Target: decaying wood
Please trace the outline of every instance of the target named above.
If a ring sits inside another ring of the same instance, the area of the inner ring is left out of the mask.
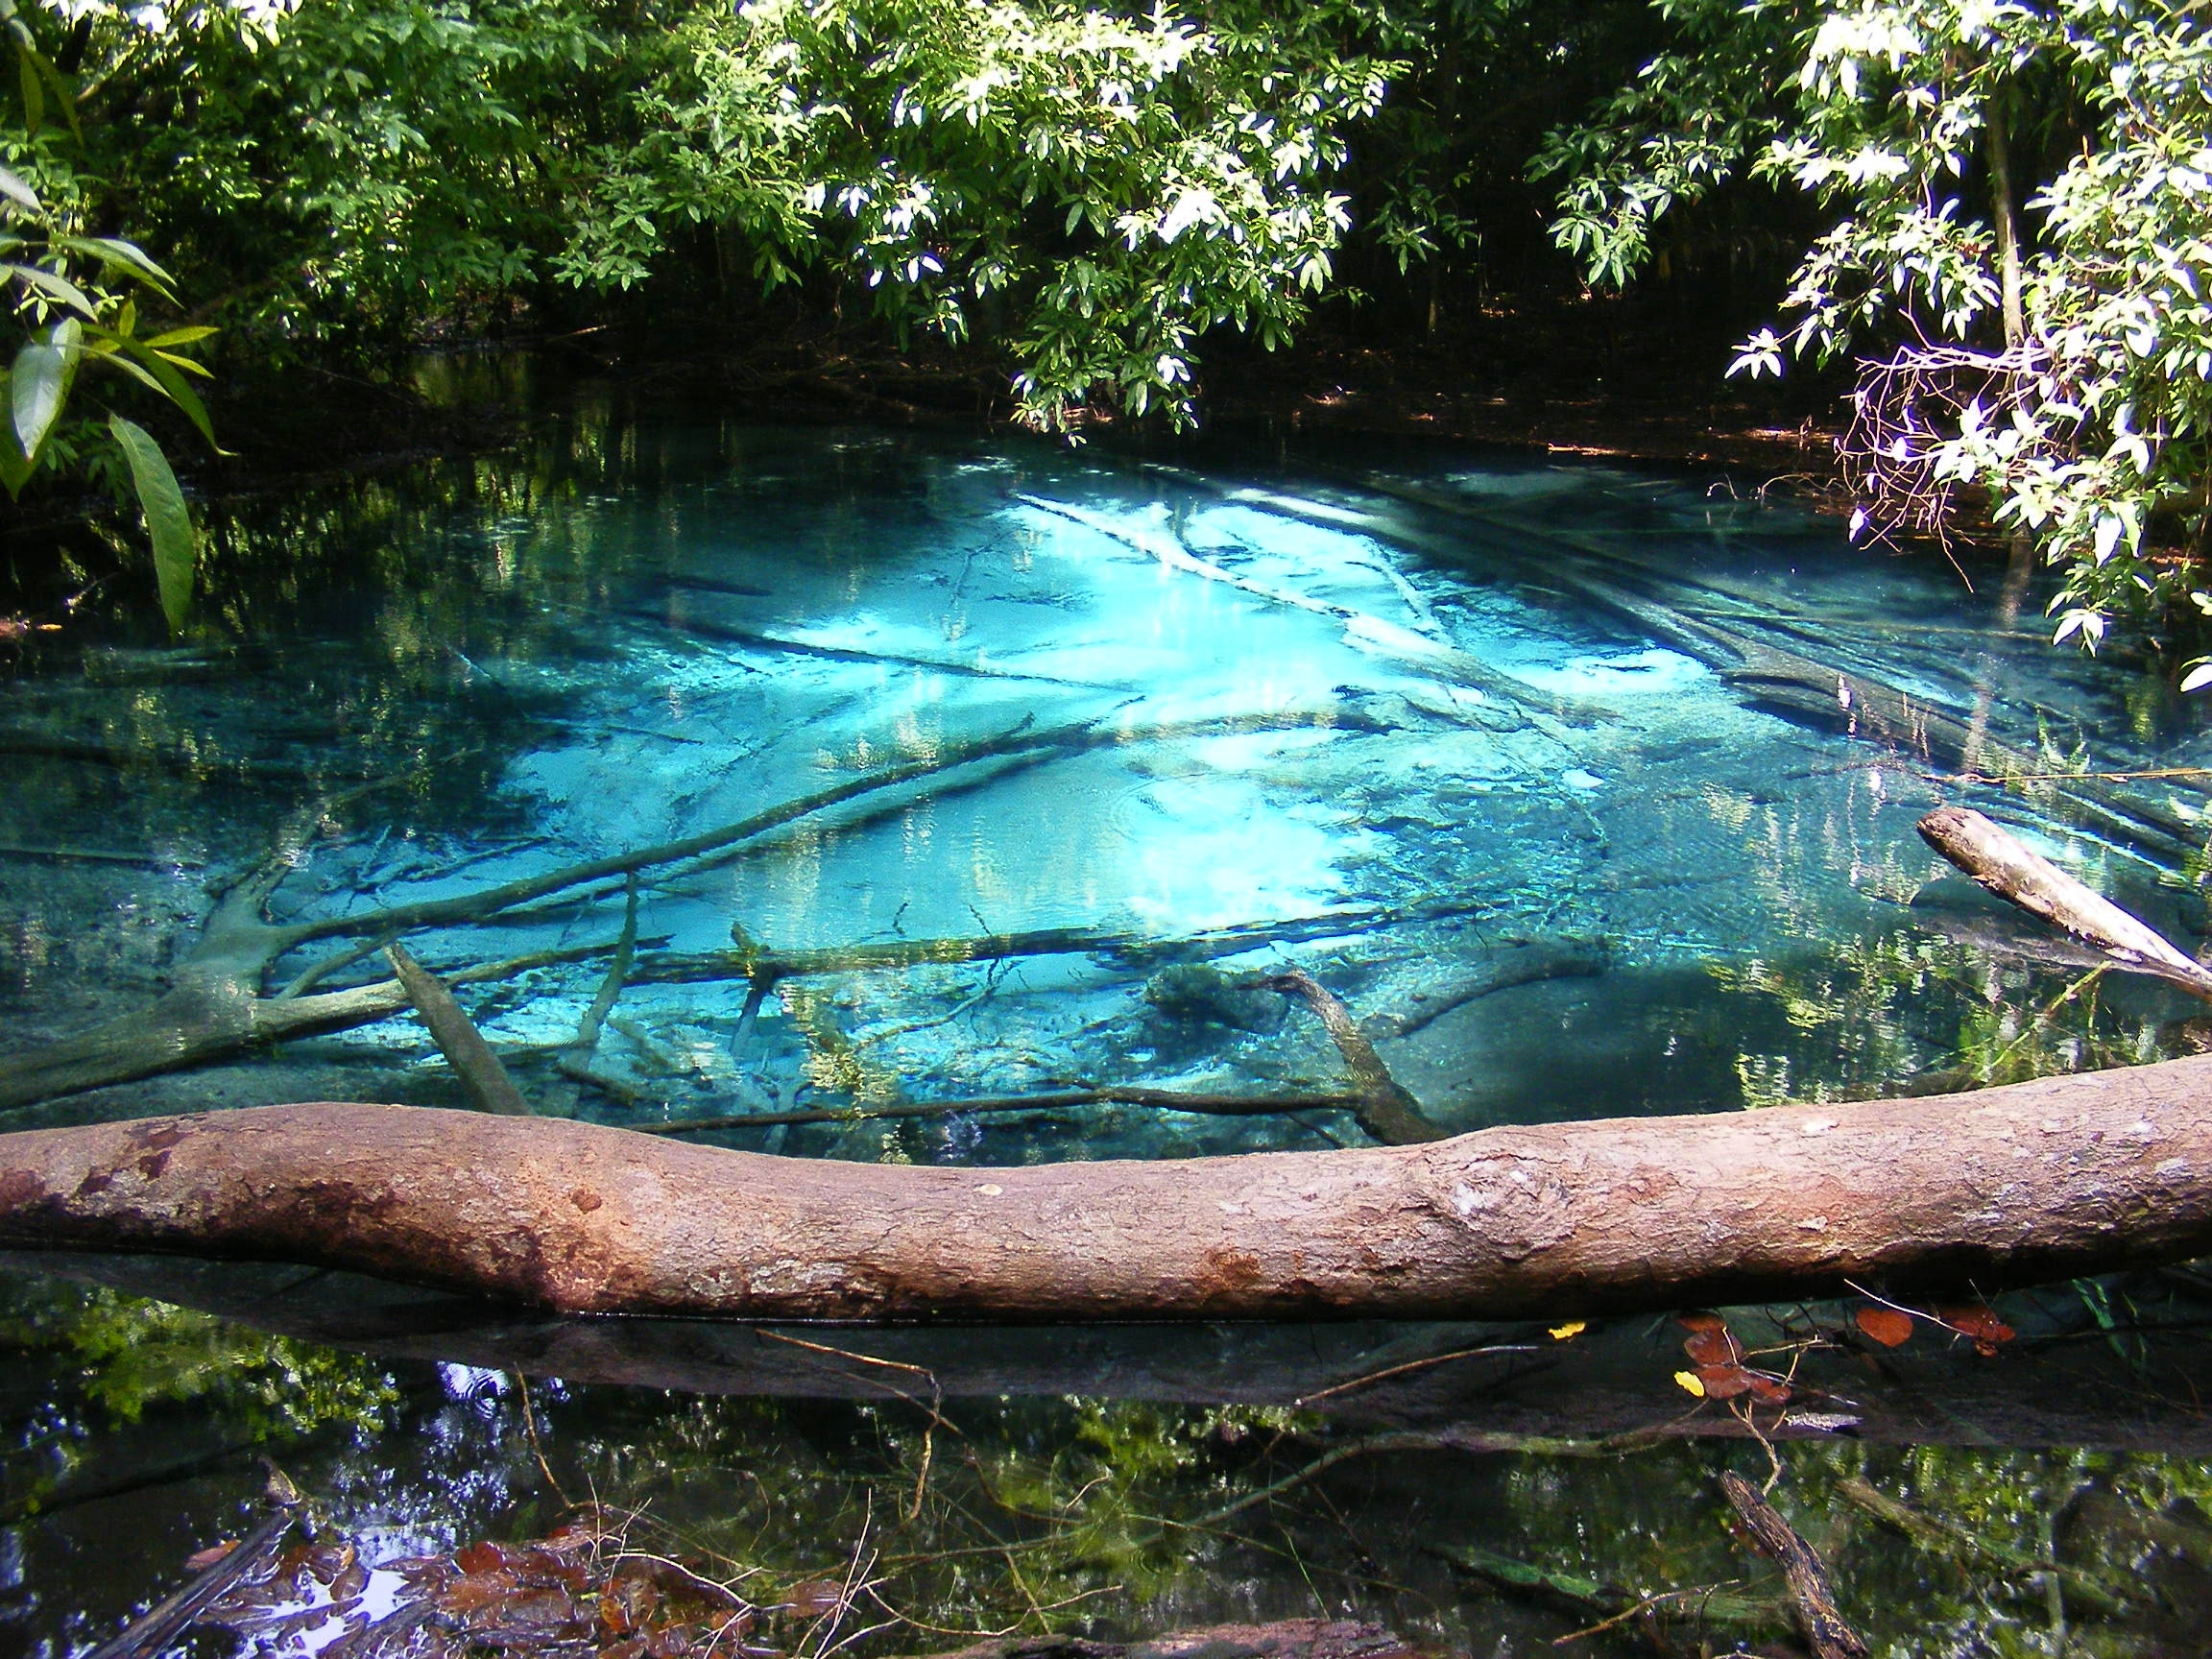
[[[1929,845],[1988,891],[2097,948],[2118,968],[2162,977],[2212,1001],[2212,974],[2152,928],[2050,862],[1982,813],[1963,807],[1945,805],[1922,817],[1916,829]]]
[[[1213,1094],[1124,1085],[1089,1088],[1047,1091],[1022,1095],[892,1101],[847,1108],[812,1108],[723,1115],[634,1126],[640,1132],[655,1135],[674,1135],[713,1131],[912,1118],[989,1116],[1070,1110],[1097,1105],[1121,1105],[1207,1116],[1283,1116],[1307,1111],[1358,1110],[1364,1097],[1353,1093],[1290,1095]]]
[[[1730,1504],[1761,1551],[1780,1563],[1800,1627],[1817,1659],[1868,1659],[1869,1647],[1843,1618],[1836,1602],[1829,1576],[1818,1555],[1748,1480],[1732,1471],[1722,1473],[1719,1480]]]
[[[1428,1118],[1418,1099],[1396,1081],[1343,1002],[1300,969],[1262,977],[1258,985],[1302,998],[1319,1019],[1341,1054],[1354,1081],[1354,1113],[1363,1130],[1384,1145],[1402,1145],[1445,1140],[1447,1132]]]
[[[747,939],[726,951],[649,953],[639,958],[630,977],[634,983],[679,983],[740,979],[773,985],[788,978],[1069,954],[1092,955],[1127,968],[1239,954],[1267,944],[1287,944],[1478,913],[1483,906],[1461,902],[1398,909],[1364,906],[1166,937],[1122,928],[1063,927],[926,939],[878,941],[808,950],[779,950]]]
[[[768,1318],[1005,1318],[1528,1317],[1795,1298],[1875,1285],[1901,1296],[2058,1279],[2212,1251],[2212,1057],[1943,1096],[1682,1118],[1610,1119],[1507,1128],[1408,1147],[996,1168],[842,1164],[735,1153],[576,1122],[366,1105],[300,1105],[33,1132],[0,1138],[0,1242],[26,1248],[180,1251],[349,1268],[559,1310]]]
[[[384,950],[402,987],[456,1075],[474,1109],[501,1115],[531,1117],[532,1109],[476,1026],[460,1006],[447,987],[396,943]]]

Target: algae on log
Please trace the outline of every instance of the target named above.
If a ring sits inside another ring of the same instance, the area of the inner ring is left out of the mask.
[[[1497,1129],[1412,1147],[1002,1168],[842,1165],[707,1148],[581,1123],[386,1106],[313,1104],[0,1136],[0,1245],[70,1250],[160,1251],[339,1267],[573,1312],[685,1313],[762,1319],[1436,1317],[1519,1318],[1809,1297],[1871,1286],[1900,1296],[2058,1279],[2212,1252],[2212,1057],[1943,1097]]]

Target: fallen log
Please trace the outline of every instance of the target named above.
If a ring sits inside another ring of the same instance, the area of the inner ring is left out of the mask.
[[[2056,867],[1982,813],[1959,806],[1944,806],[1929,813],[1918,822],[1917,830],[1928,844],[1984,888],[2098,949],[2116,967],[2163,978],[2212,1001],[2212,970],[2207,970],[2146,924]]]
[[[890,1101],[845,1107],[757,1111],[631,1125],[635,1132],[661,1136],[732,1130],[898,1119],[1058,1112],[1098,1105],[1118,1105],[1218,1117],[1283,1116],[1308,1111],[1358,1111],[1364,1102],[1359,1094],[1246,1094],[1176,1091],[1134,1085],[1107,1085],[1092,1088],[1064,1089],[1021,1095]]]
[[[561,1310],[782,1319],[1523,1318],[1803,1298],[1871,1286],[1899,1297],[2060,1279],[2212,1252],[2212,1057],[1910,1100],[1513,1127],[1403,1147],[998,1168],[862,1165],[796,1160],[693,1145],[577,1122],[371,1105],[306,1104],[0,1136],[0,1244],[32,1249],[157,1251],[334,1266]]]

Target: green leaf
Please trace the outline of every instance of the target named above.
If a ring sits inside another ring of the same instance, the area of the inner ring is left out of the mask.
[[[35,340],[25,345],[15,357],[11,373],[11,416],[13,432],[24,455],[34,461],[64,403],[68,386],[71,353],[61,343]]]
[[[32,213],[41,213],[43,209],[38,198],[24,180],[4,166],[0,166],[0,195]]]
[[[73,283],[57,274],[37,266],[18,263],[0,264],[0,275],[11,276],[78,312],[88,320],[97,320],[97,311],[91,300]]]
[[[37,65],[31,51],[18,44],[17,55],[21,90],[25,113],[25,123],[29,135],[36,137],[44,121],[44,97]]]
[[[21,490],[36,470],[36,463],[18,452],[12,445],[0,441],[0,486],[6,489],[12,498],[19,495]],[[0,371],[0,403],[5,401],[11,390],[12,375],[6,371]]]
[[[201,399],[178,371],[160,352],[148,349],[144,342],[134,339],[118,337],[119,344],[150,373],[165,395],[182,411],[208,443],[220,454],[225,452],[215,439],[210,421]]]
[[[78,144],[84,144],[84,133],[77,112],[78,93],[75,79],[60,70],[53,62],[34,49],[30,54],[31,61],[49,87],[65,124]]]
[[[196,541],[190,517],[177,477],[156,441],[145,430],[120,416],[110,416],[109,428],[128,462],[152,542],[161,605],[172,631],[180,630],[188,616],[196,565]]]
[[[160,334],[143,339],[140,343],[152,349],[169,348],[197,342],[214,335],[220,331],[212,326],[193,325],[166,331]]]
[[[136,245],[120,238],[57,236],[51,239],[54,247],[90,254],[108,266],[120,269],[167,294],[173,291],[174,278]]]
[[[5,487],[12,498],[16,497],[35,470],[34,464],[16,452],[12,445],[0,443],[0,487]]]

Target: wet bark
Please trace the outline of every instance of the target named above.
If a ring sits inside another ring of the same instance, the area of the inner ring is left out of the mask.
[[[369,1105],[301,1105],[24,1133],[0,1138],[0,1243],[21,1248],[173,1252],[334,1266],[565,1311],[781,1319],[1524,1318],[1799,1298],[1876,1285],[1898,1296],[2047,1281],[2212,1252],[2212,1057],[1946,1096],[1685,1118],[1614,1119],[1497,1129],[1420,1146],[991,1169],[836,1164],[700,1147],[583,1123]]]
[[[1732,1471],[1720,1476],[1722,1491],[1743,1525],[1762,1552],[1780,1563],[1798,1623],[1816,1659],[1867,1659],[1868,1647],[1841,1616],[1827,1571],[1819,1556],[1750,1482]]]

